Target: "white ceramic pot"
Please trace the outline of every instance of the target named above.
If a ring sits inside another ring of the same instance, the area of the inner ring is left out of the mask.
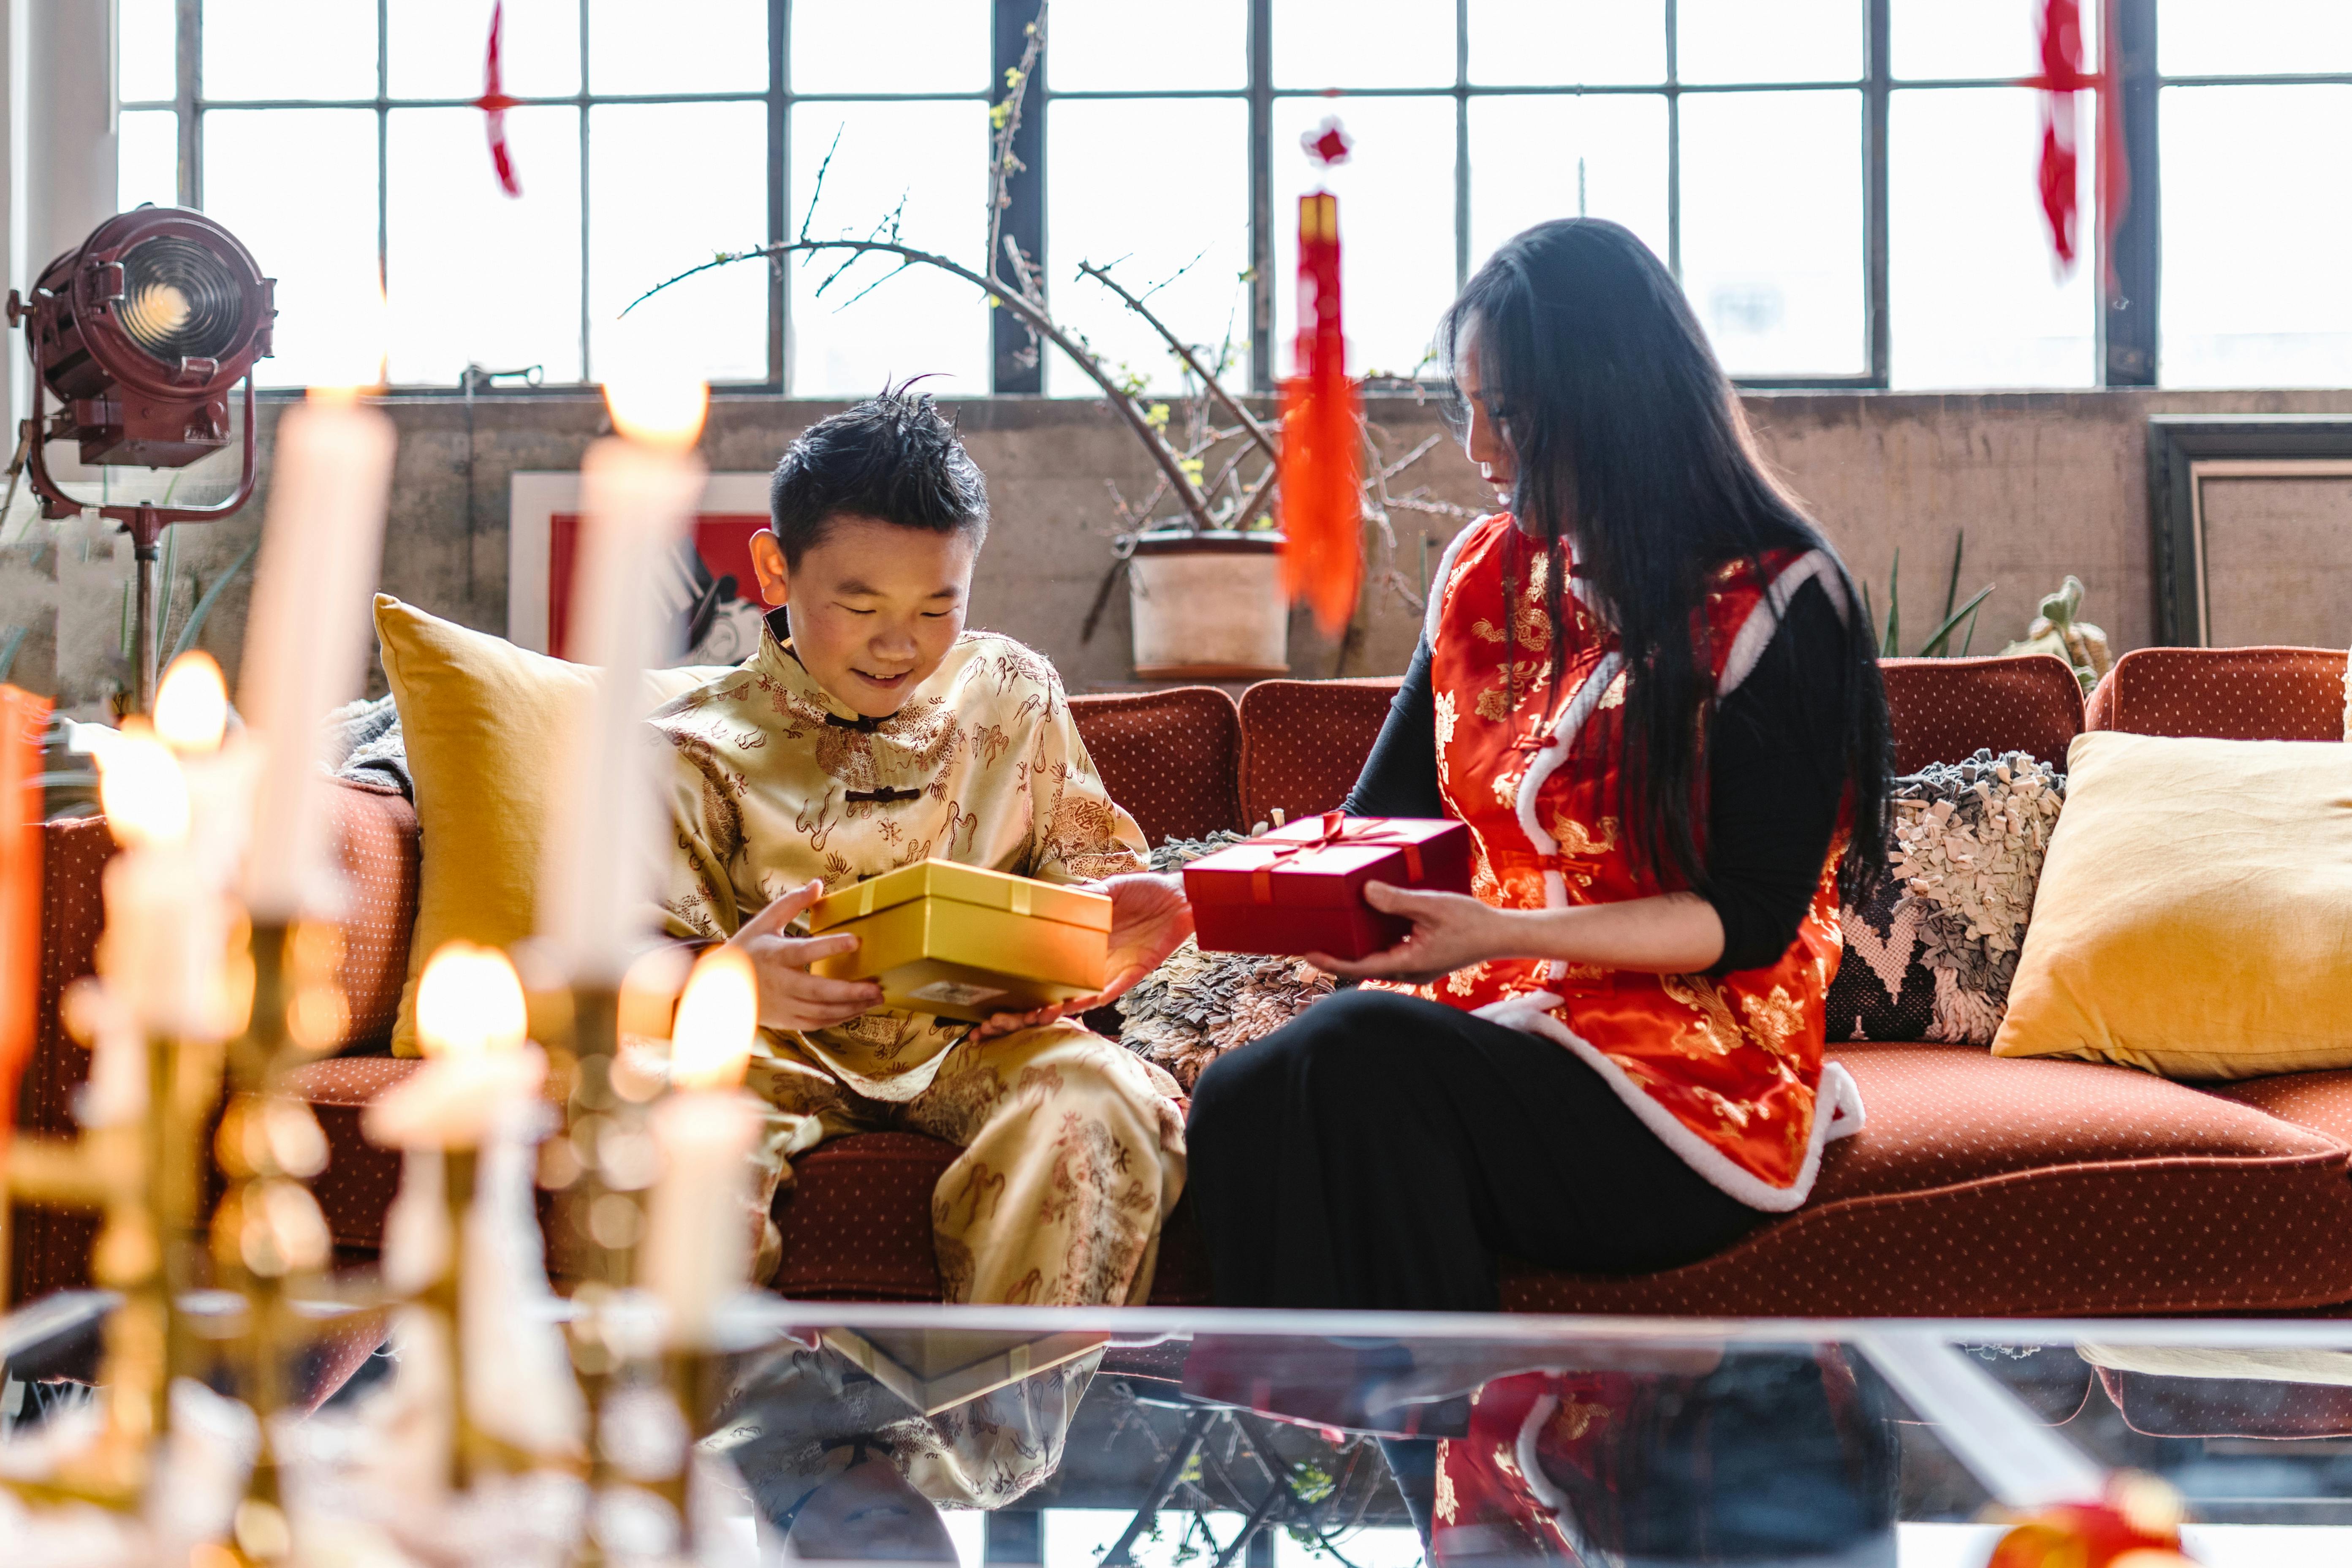
[[[1278,581],[1278,533],[1172,531],[1142,534],[1128,565],[1135,673],[1141,679],[1238,680],[1278,677],[1287,673],[1288,607]]]

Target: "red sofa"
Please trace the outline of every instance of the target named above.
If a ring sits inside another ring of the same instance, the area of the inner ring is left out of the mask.
[[[1835,1315],[2077,1315],[2313,1311],[2352,1303],[2352,1072],[2323,1072],[2195,1088],[2116,1067],[2058,1060],[2000,1060],[1964,1046],[1895,1043],[1833,1046],[1869,1108],[1865,1130],[1830,1147],[1813,1202],[1711,1260],[1655,1275],[1612,1279],[1507,1267],[1504,1300],[1520,1310]],[[1331,807],[1353,780],[1396,683],[1265,681],[1235,702],[1214,688],[1073,699],[1073,708],[1108,784],[1157,841]],[[874,1133],[837,1140],[798,1162],[798,1186],[778,1212],[787,1246],[778,1289],[813,1299],[937,1300],[928,1197],[951,1148],[916,1134]],[[2089,727],[2250,738],[2340,740],[2345,654],[2303,649],[2151,649],[2126,656],[2089,702]],[[2061,760],[2087,718],[2074,679],[2059,660],[2042,658],[1888,661],[1885,672],[1901,771],[1989,747]],[[343,856],[359,893],[346,946],[353,1052],[382,1051],[405,963],[419,852],[415,811],[396,795],[339,791]],[[101,822],[51,825],[46,874],[45,1019],[18,1112],[23,1126],[62,1131],[87,1058],[57,1028],[56,994],[89,967],[99,922],[98,873],[111,846]],[[358,1137],[360,1109],[412,1068],[380,1055],[350,1054],[307,1068],[301,1080],[328,1129],[333,1157],[317,1186],[340,1247],[353,1261],[373,1255],[397,1165]],[[92,1227],[83,1217],[19,1208],[15,1299],[80,1281]],[[1156,1302],[1206,1300],[1197,1235],[1181,1205],[1164,1247]]]

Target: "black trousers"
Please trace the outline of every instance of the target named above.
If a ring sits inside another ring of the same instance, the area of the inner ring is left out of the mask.
[[[1673,1153],[1591,1068],[1562,1046],[1419,998],[1360,989],[1328,996],[1275,1034],[1223,1055],[1197,1081],[1188,1125],[1189,1189],[1207,1242],[1219,1306],[1489,1311],[1497,1309],[1496,1258],[1505,1253],[1542,1266],[1585,1272],[1640,1273],[1683,1265],[1723,1249],[1767,1217],[1713,1187]]]

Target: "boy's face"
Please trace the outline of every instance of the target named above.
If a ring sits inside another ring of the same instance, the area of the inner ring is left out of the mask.
[[[773,532],[762,530],[751,542],[761,595],[767,605],[789,606],[793,645],[803,666],[832,695],[863,716],[883,719],[898,711],[913,689],[936,670],[963,629],[975,550],[969,534],[899,527],[869,517],[844,514],[832,518],[822,540],[791,568]]]

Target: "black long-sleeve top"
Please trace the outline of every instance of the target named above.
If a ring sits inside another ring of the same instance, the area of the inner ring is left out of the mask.
[[[1711,972],[1717,975],[1773,964],[1789,949],[1817,887],[1846,784],[1842,740],[1847,664],[1843,624],[1824,588],[1811,581],[1792,595],[1784,617],[1750,676],[1717,704],[1707,752],[1709,805],[1704,850],[1709,883],[1706,894],[1725,930],[1724,952]],[[1425,638],[1417,650],[1375,744],[1345,806],[1353,815],[1430,817],[1444,815],[1438,788],[1429,647]]]

